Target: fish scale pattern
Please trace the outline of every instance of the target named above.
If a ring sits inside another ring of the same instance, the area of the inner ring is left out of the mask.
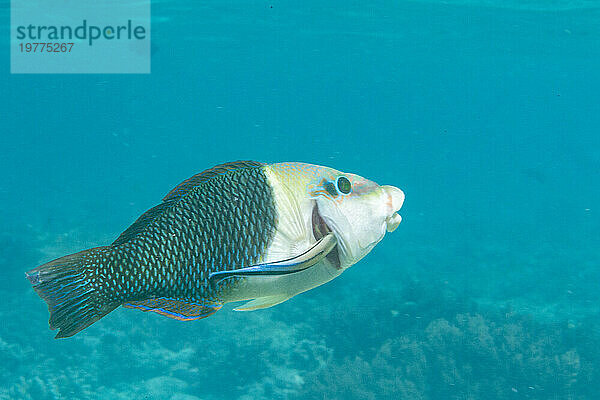
[[[145,213],[113,243],[106,261],[99,266],[98,275],[107,277],[97,281],[104,286],[100,290],[108,303],[118,303],[163,297],[218,304],[221,292],[215,292],[208,280],[209,275],[214,272],[241,268],[260,262],[272,240],[278,223],[272,190],[264,173],[263,165],[258,163],[238,162],[219,166],[190,178],[172,191],[163,202]],[[227,290],[227,284],[218,289]],[[234,279],[228,285],[234,285]]]

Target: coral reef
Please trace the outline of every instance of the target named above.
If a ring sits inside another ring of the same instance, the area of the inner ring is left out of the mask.
[[[448,255],[455,250],[430,249],[428,262],[439,266],[435,267],[414,260],[391,272],[392,279],[365,284],[388,268],[386,255],[368,260],[369,270],[356,269],[340,280],[271,309],[250,313],[234,313],[229,305],[209,319],[183,324],[156,315],[120,309],[71,339],[54,341],[48,328],[46,307],[32,292],[16,266],[30,266],[62,250],[65,240],[23,232],[0,237],[3,249],[0,268],[9,272],[0,288],[0,317],[0,399],[166,399],[170,400],[227,399],[546,399],[594,399],[600,387],[600,320],[588,300],[598,295],[587,280],[596,276],[594,263],[585,263],[586,255],[567,255],[584,266],[575,276],[563,274],[537,285],[522,281],[542,265],[552,270],[562,260],[550,259],[540,250],[538,259],[519,260],[512,252],[499,259],[502,248],[494,247],[469,253],[469,265],[485,265],[470,271],[452,270]],[[522,265],[520,274],[509,272],[500,283],[484,283],[507,265]],[[401,249],[411,261],[411,249]],[[486,297],[481,288],[493,288]]]

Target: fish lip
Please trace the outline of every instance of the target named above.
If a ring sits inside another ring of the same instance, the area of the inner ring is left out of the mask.
[[[399,212],[403,205],[405,200],[405,196],[404,192],[400,189],[396,187],[388,185],[382,185],[381,188],[387,196],[387,206],[389,211],[391,211],[390,216],[394,214]]]
[[[317,241],[324,237],[327,234],[332,232],[331,228],[327,224],[320,214],[318,208],[318,206],[315,201],[312,213],[312,228],[314,237]],[[330,253],[326,257],[337,270],[341,269],[341,263],[337,244]]]

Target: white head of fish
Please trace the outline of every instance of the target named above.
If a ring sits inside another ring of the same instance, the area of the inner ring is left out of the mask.
[[[403,191],[393,186],[381,185],[354,174],[344,173],[328,168],[322,168],[323,176],[309,185],[308,189],[309,195],[315,201],[318,213],[328,228],[337,237],[338,243],[339,268],[345,269],[358,262],[372,250],[383,238],[386,232],[393,232],[398,226],[402,219],[398,212],[402,206],[405,198]]]

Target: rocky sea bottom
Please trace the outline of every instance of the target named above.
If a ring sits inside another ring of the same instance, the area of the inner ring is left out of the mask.
[[[0,399],[165,399],[170,400],[267,399],[595,399],[600,388],[600,320],[598,311],[600,272],[589,251],[590,246],[522,245],[520,249],[489,240],[454,243],[442,248],[414,242],[381,249],[331,283],[270,309],[249,313],[233,312],[229,305],[208,319],[185,323],[133,310],[119,309],[80,334],[65,340],[54,340],[47,326],[47,310],[24,279],[23,271],[48,259],[96,244],[82,239],[82,233],[63,235],[38,234],[32,230],[0,236],[0,267],[7,277],[0,285]]]

